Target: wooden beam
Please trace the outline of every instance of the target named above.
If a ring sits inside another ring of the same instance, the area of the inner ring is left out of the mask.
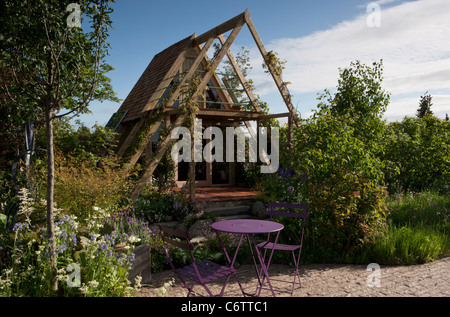
[[[259,107],[259,105],[251,90],[245,77],[240,69],[240,68],[234,56],[231,51],[230,49],[227,53],[227,56],[235,72],[243,86],[245,91],[247,94],[250,100],[253,104],[255,108],[256,111],[261,111]],[[222,45],[226,42],[222,34],[218,38]]]
[[[288,113],[272,114],[267,114],[269,115],[264,114],[260,115],[259,118],[264,120],[264,119],[281,118],[286,117],[290,117],[291,115],[291,114],[289,111]]]
[[[203,90],[213,75],[213,71],[215,71],[220,64],[225,55],[229,50],[232,44],[242,28],[245,22],[244,16],[238,16],[241,18],[235,22],[235,27],[224,44],[222,46],[213,62],[210,67],[211,69],[208,70],[198,87],[196,93]]]
[[[122,158],[129,144],[133,141],[144,124],[148,119],[151,114],[148,110],[151,110],[155,106],[157,101],[163,93],[163,88],[167,85],[167,81],[175,75],[179,68],[185,60],[187,49],[188,51],[189,46],[187,46],[179,56],[175,62],[168,71],[165,76],[166,80],[162,80],[155,92],[151,97],[143,109],[147,109],[142,115],[142,116],[136,123],[118,150],[117,155]],[[195,36],[193,34],[192,38]]]
[[[224,56],[229,49],[238,34],[242,28],[245,22],[244,16],[242,16],[236,21],[234,21],[235,25],[234,29],[218,53],[211,66],[211,68],[204,76],[191,98],[194,100],[203,91],[213,74],[213,72],[219,65]],[[131,197],[132,199],[136,199],[140,192],[151,178],[154,171],[173,140],[171,138],[171,133],[169,133],[164,140],[163,140],[157,153],[150,164],[145,167],[145,171],[140,181],[134,190]],[[189,113],[185,113],[177,118],[171,128],[172,131],[176,127],[181,126],[186,119]],[[193,64],[190,70],[194,68]],[[209,42],[212,39],[208,39]]]
[[[236,27],[237,23],[244,19],[245,22],[245,17],[248,10],[245,11],[245,12],[231,19],[212,29],[206,32],[194,39],[193,46],[202,44],[211,38],[215,38],[220,35],[227,32],[232,29]]]
[[[131,196],[131,200],[136,200],[140,192],[147,184],[150,180],[152,176],[154,171],[158,165],[167,150],[169,146],[172,141],[171,137],[171,133],[169,133],[162,142],[157,152],[148,165],[146,163],[145,171],[141,178],[139,183],[135,188]],[[177,127],[181,126],[186,119],[188,115],[187,113],[181,116],[180,115],[172,125],[171,130]]]
[[[280,77],[274,71],[268,60],[268,53],[265,48],[261,39],[251,19],[249,14],[246,14],[245,19],[246,19],[246,23],[252,35],[269,70],[277,86],[288,109],[292,115],[294,120],[295,124],[300,125],[300,120],[294,107],[292,104],[290,95],[285,85]]]
[[[257,136],[252,127],[249,121],[244,121],[245,124],[252,138],[256,143],[257,141]],[[233,93],[230,93],[231,97],[233,101],[233,102],[238,103],[238,101],[236,97]],[[231,88],[226,80],[223,80],[224,85],[228,88]]]
[[[205,57],[209,49],[212,45],[214,40],[214,38],[210,38],[205,45],[204,45],[199,54],[196,58],[194,62],[191,66],[188,71],[183,78],[176,89],[171,95],[165,106],[169,107],[173,105],[177,99],[182,89],[188,82],[191,79],[198,67]]]
[[[188,81],[191,78],[206,55],[214,40],[215,39],[210,39],[204,46],[194,62],[191,66],[188,72],[181,81],[175,91],[171,95],[165,106],[169,107],[173,105],[177,99],[180,93],[182,88]],[[129,163],[133,166],[137,161],[142,154],[145,148],[146,144],[144,142],[138,150],[138,152],[134,155]],[[162,120],[160,120],[158,125],[154,124],[145,137],[148,139],[155,133],[159,126]],[[134,138],[139,130],[137,129],[131,137],[131,132],[126,141],[129,142]],[[176,72],[181,67],[181,63],[174,63],[177,64],[177,68],[171,67],[172,74]],[[126,148],[123,146],[119,151],[118,155],[122,156]],[[143,123],[143,119],[135,125],[140,129]],[[148,117],[150,111],[147,111],[144,117]],[[182,61],[184,61],[186,52],[184,52]],[[156,105],[157,100],[153,101]],[[161,82],[160,86],[163,84]]]
[[[145,137],[146,141],[141,143],[140,145],[136,152],[130,159],[127,163],[128,164],[128,168],[133,168],[147,147],[149,142],[151,145],[151,140],[153,136],[156,132],[160,126],[164,118],[161,114],[161,118],[156,121],[150,128]]]

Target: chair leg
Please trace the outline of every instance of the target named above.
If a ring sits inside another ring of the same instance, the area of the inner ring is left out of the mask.
[[[294,291],[296,280],[296,278],[298,278],[298,282],[300,286],[300,288],[304,287],[302,286],[299,272],[298,267],[299,267],[300,253],[301,252],[299,249],[299,253],[297,259],[296,259],[294,250],[293,252],[292,250],[293,261],[294,260],[295,269],[293,285],[291,295],[292,296]]]
[[[193,292],[194,294],[193,289],[195,285],[195,281],[193,281],[191,285],[192,286],[187,286],[187,285],[186,283],[186,287],[189,291],[186,297],[188,297],[192,294],[191,293],[193,294]]]

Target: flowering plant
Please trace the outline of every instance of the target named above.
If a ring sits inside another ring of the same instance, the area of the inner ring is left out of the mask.
[[[140,215],[142,215],[149,223],[155,223],[172,219],[183,222],[189,215],[198,213],[198,206],[192,203],[185,195],[184,191],[178,192],[169,187],[165,188],[160,188],[153,187],[149,188],[145,188],[141,193],[138,199],[134,204],[135,212]]]
[[[16,223],[10,236],[10,243],[2,243],[1,248],[5,249],[8,261],[0,263],[1,268],[0,279],[0,296],[131,296],[140,286],[140,277],[136,278],[133,288],[128,278],[128,272],[134,260],[134,248],[139,243],[152,241],[153,233],[143,223],[133,222],[134,218],[125,213],[113,216],[98,208],[94,208],[95,213],[87,222],[87,228],[81,227],[76,217],[61,213],[55,222],[55,233],[57,257],[57,272],[53,273],[51,269],[49,253],[49,241],[45,229],[34,226],[27,222]],[[58,294],[53,293],[50,283],[50,274],[56,274],[58,282]]]

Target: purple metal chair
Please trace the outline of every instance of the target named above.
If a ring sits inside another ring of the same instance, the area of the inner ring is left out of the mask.
[[[232,274],[234,274],[239,285],[241,285],[236,275],[236,270],[233,268],[222,266],[209,260],[205,260],[196,262],[193,253],[194,247],[190,241],[191,237],[189,233],[159,225],[161,238],[162,238],[165,251],[167,258],[172,269],[177,276],[181,281],[188,291],[187,297],[191,296],[204,296],[199,293],[194,291],[194,287],[197,283],[201,285],[211,297],[215,296],[219,297],[223,296],[225,288]],[[172,262],[167,244],[184,249],[189,251],[191,262],[191,264],[181,268],[176,268]],[[220,294],[216,295],[213,294],[206,284],[219,279],[225,277],[225,280]],[[177,238],[182,241],[175,240],[171,237]],[[188,284],[187,280],[191,280],[191,284]]]
[[[275,203],[268,203],[267,211],[271,221],[275,217],[282,217],[297,218],[301,221],[300,228],[300,241],[297,241],[298,244],[293,244],[273,243],[268,240],[264,242],[258,244],[258,248],[264,249],[264,258],[265,258],[267,250],[274,251],[274,250],[285,251],[290,251],[293,257],[295,269],[294,279],[292,283],[291,297],[295,288],[296,281],[298,278],[298,283],[302,288],[299,271],[299,266],[303,240],[305,222],[308,215],[305,211],[310,207],[306,204]],[[279,208],[300,210],[304,212],[298,212],[278,211]],[[272,256],[272,252],[267,265],[267,269],[269,269],[270,264]],[[264,282],[264,277],[261,286],[261,288]],[[271,278],[272,280],[276,279]],[[295,254],[297,251],[297,255]]]

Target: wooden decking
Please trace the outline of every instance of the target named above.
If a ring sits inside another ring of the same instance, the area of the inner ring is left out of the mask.
[[[215,186],[211,187],[197,187],[196,190],[195,197],[197,201],[215,202],[226,201],[240,201],[253,200],[258,192],[250,188],[231,186]],[[180,188],[176,190],[181,190]]]

